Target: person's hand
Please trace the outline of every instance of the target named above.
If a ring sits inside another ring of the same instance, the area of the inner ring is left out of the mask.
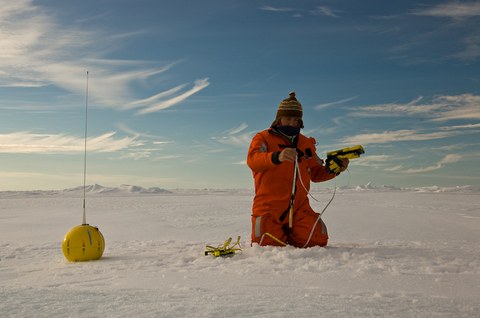
[[[297,153],[296,149],[292,148],[284,148],[280,153],[278,157],[278,160],[281,162],[287,161],[290,162],[294,162],[296,157]]]
[[[347,158],[343,158],[341,159],[337,157],[331,157],[326,159],[326,165],[327,171],[333,174],[337,175],[345,171],[348,167],[349,163],[349,159]]]
[[[345,171],[348,167],[349,163],[349,159],[347,158],[342,158],[344,159],[339,159],[341,163],[340,168],[340,172],[341,172]]]

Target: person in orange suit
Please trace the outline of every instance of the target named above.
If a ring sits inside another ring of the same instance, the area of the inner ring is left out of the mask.
[[[321,182],[335,178],[337,174],[329,172],[324,165],[323,161],[316,155],[315,138],[303,136],[300,131],[303,127],[303,109],[294,92],[291,92],[288,98],[281,101],[278,108],[275,119],[270,127],[256,134],[251,141],[247,157],[247,164],[252,171],[255,187],[255,194],[252,210],[252,228],[251,241],[262,246],[272,245],[277,246],[292,245],[296,247],[326,246],[328,242],[328,231],[319,214],[313,210],[309,203],[308,194],[310,187],[310,182]],[[349,159],[342,159],[340,173],[348,167]]]

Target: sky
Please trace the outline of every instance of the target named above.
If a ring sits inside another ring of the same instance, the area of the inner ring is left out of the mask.
[[[365,155],[352,161],[348,171],[337,178],[336,185],[387,185],[403,187],[480,185],[480,1],[355,1],[351,0],[313,1],[224,1],[216,0],[194,1],[112,0],[60,1],[0,0],[0,190],[23,190],[62,189],[83,185],[85,132],[87,136],[86,183],[108,186],[125,184],[166,188],[253,188],[253,179],[246,162],[248,146],[254,134],[269,127],[274,118],[279,102],[294,90],[304,109],[304,134],[316,138],[318,155],[324,158],[327,151],[360,144],[365,148]]]

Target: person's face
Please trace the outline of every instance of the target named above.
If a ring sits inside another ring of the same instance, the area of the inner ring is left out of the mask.
[[[297,127],[299,126],[301,122],[301,118],[299,117],[281,117],[280,120],[280,126],[286,126]]]

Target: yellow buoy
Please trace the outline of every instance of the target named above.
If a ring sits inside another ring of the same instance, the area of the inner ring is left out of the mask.
[[[65,236],[62,245],[62,250],[64,255],[68,261],[76,262],[77,261],[87,261],[100,259],[103,254],[105,246],[105,241],[103,236],[97,227],[94,227],[86,224],[73,227]]]

